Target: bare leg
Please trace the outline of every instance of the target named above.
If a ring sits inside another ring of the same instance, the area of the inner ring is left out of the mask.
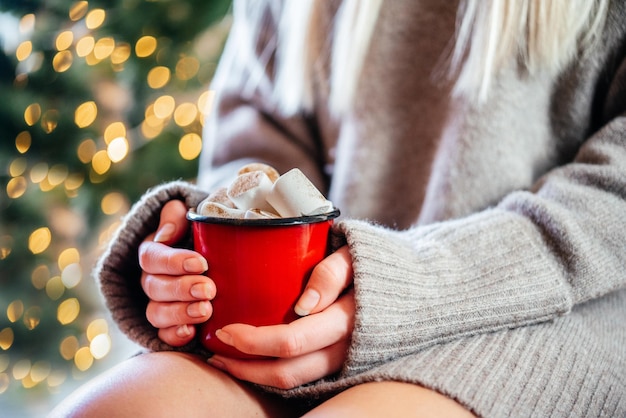
[[[269,417],[298,416],[299,412],[289,410],[289,404],[283,399],[273,397],[256,390],[211,367],[199,358],[191,355],[171,352],[161,352],[138,356],[124,362],[80,388],[60,404],[51,414],[49,418],[66,417],[131,417],[135,418],[168,416],[201,417]]]
[[[475,416],[453,400],[429,389],[413,384],[387,381],[367,383],[352,387],[332,398],[308,413],[305,417],[309,418],[353,417],[384,417],[388,418],[401,417],[407,418],[412,417],[426,418],[431,417],[450,417],[469,418]]]

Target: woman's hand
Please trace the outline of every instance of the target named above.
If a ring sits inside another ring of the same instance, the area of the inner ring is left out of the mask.
[[[208,269],[206,260],[199,254],[194,251],[170,247],[182,239],[188,230],[188,222],[185,217],[187,210],[182,201],[174,200],[165,204],[161,212],[160,223],[156,233],[148,237],[139,247],[139,259],[142,269],[141,286],[150,300],[147,307],[146,314],[148,321],[159,330],[158,335],[161,340],[173,346],[183,346],[193,339],[196,331],[193,325],[207,320],[212,315],[212,306],[210,301],[216,294],[215,285],[211,279],[201,274]]]
[[[305,316],[285,325],[257,327],[241,324],[231,324],[224,327],[215,334],[220,340],[246,353],[274,357],[270,359],[252,360],[241,360],[215,355],[208,360],[210,364],[240,379],[260,384],[286,389],[310,382],[339,371],[345,362],[354,322],[355,305],[353,291],[351,285],[353,280],[352,261],[347,247],[343,247],[316,266],[302,295],[296,305],[296,313]]]

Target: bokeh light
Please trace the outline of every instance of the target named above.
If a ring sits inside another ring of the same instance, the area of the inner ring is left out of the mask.
[[[66,325],[72,323],[78,316],[80,312],[80,304],[77,298],[70,298],[63,301],[59,306],[57,312],[57,319],[62,325]]]
[[[93,364],[94,358],[91,352],[89,347],[81,347],[76,353],[74,357],[74,362],[79,371],[85,371],[89,369]]]
[[[33,254],[39,254],[43,252],[47,249],[50,244],[52,236],[49,227],[42,227],[37,229],[31,233],[28,242],[28,247]]]
[[[97,147],[95,142],[90,139],[86,139],[80,143],[77,149],[77,155],[80,161],[86,164],[91,162],[93,158],[97,151]]]
[[[19,25],[19,32],[22,34],[26,34],[30,33],[34,30],[36,21],[36,16],[32,13],[28,13],[23,16],[20,20]]]
[[[113,122],[106,127],[104,131],[104,135],[103,136],[106,144],[110,144],[115,138],[120,137],[125,137],[127,132],[124,123],[120,122]]]
[[[19,61],[23,61],[25,60],[31,55],[33,46],[31,41],[23,41],[18,47],[16,51],[16,57]]]
[[[169,6],[148,0],[107,3],[82,1],[62,2],[35,2],[32,13],[20,15],[19,2],[7,2],[6,15],[14,19],[11,26],[0,27],[0,38],[5,39],[6,67],[1,80],[10,93],[11,103],[7,111],[2,156],[5,177],[0,204],[4,220],[0,224],[0,261],[12,268],[9,288],[3,290],[5,323],[0,325],[0,394],[10,393],[11,399],[32,399],[45,393],[58,395],[85,378],[94,365],[120,347],[118,337],[94,295],[93,280],[87,280],[100,252],[109,243],[132,204],[142,192],[160,182],[176,178],[191,178],[195,167],[182,161],[197,159],[202,149],[201,127],[212,106],[214,93],[207,91],[229,24],[208,32],[206,25],[215,18],[202,19],[194,36],[186,26],[181,40],[166,27],[185,15],[184,23],[197,19],[188,13],[199,11],[184,0],[175,17],[165,11]],[[143,7],[159,12],[160,18],[148,18],[152,13],[132,14]],[[164,155],[173,164],[159,162]]]
[[[15,300],[8,305],[7,310],[7,317],[10,322],[14,323],[18,321],[22,316],[24,312],[24,306],[22,300]]]
[[[32,330],[36,328],[39,324],[41,320],[42,312],[41,307],[37,306],[33,306],[28,308],[25,312],[23,316],[23,320],[22,321],[28,330]]]
[[[66,360],[72,360],[80,347],[78,339],[73,335],[67,337],[63,339],[59,347],[59,351],[62,357]]]
[[[13,245],[14,243],[14,239],[9,235],[4,235],[0,236],[0,260],[4,260],[5,259],[11,254]]]
[[[101,205],[101,209],[104,214],[108,215],[112,215],[118,213],[127,208],[128,205],[126,197],[121,193],[117,192],[111,192],[106,195],[102,198]]]
[[[113,38],[109,37],[105,37],[100,39],[95,43],[93,51],[94,57],[98,60],[102,60],[108,58],[113,52],[115,48],[115,42]]]
[[[28,184],[26,179],[22,176],[12,178],[7,184],[6,189],[7,196],[13,199],[17,199],[25,194]]]
[[[109,353],[111,349],[111,337],[107,334],[99,334],[92,339],[89,347],[91,355],[96,359],[101,359],[105,357]]]
[[[76,44],[76,52],[79,57],[86,57],[91,54],[95,46],[95,39],[91,36],[85,36],[78,40]]]
[[[154,103],[154,113],[158,118],[163,119],[167,118],[171,116],[174,110],[176,105],[175,100],[172,96],[168,95],[163,95],[156,99]]]
[[[47,281],[45,286],[45,290],[46,294],[49,298],[51,300],[55,301],[59,299],[64,295],[65,291],[65,287],[62,280],[61,276],[54,276]]]
[[[58,110],[54,109],[51,109],[46,111],[43,115],[41,119],[41,125],[44,132],[48,134],[55,130],[57,126],[60,115]]]
[[[34,103],[29,105],[26,109],[24,113],[24,120],[28,126],[32,126],[37,123],[42,114],[41,107],[38,103]]]
[[[44,180],[47,176],[49,167],[46,162],[41,162],[34,165],[31,169],[30,174],[30,178],[33,183],[38,183]]]
[[[112,163],[116,163],[122,161],[128,154],[130,149],[129,144],[127,139],[123,137],[117,137],[112,140],[109,144],[107,148],[107,154]]]
[[[175,123],[179,126],[183,127],[187,127],[197,119],[198,115],[198,110],[197,106],[193,103],[181,103],[176,109],[174,113],[174,117]]]
[[[97,116],[98,112],[97,106],[94,101],[85,102],[78,106],[75,112],[74,119],[76,125],[81,128],[84,128],[92,124],[95,120]]]
[[[9,174],[11,177],[15,177],[20,176],[26,171],[27,166],[27,162],[26,158],[17,158],[11,162],[9,166]]]
[[[208,115],[211,111],[213,105],[213,101],[215,97],[215,90],[207,90],[201,94],[198,100],[198,108],[203,115]]]
[[[196,76],[200,68],[200,64],[197,58],[189,56],[182,58],[177,62],[175,72],[178,79],[186,81],[191,79]]]
[[[154,89],[158,89],[164,87],[169,81],[171,76],[171,72],[169,68],[164,66],[156,66],[150,70],[147,77],[147,81],[149,86]]]
[[[60,73],[67,71],[71,66],[73,62],[73,56],[71,52],[67,50],[63,50],[54,55],[53,61],[53,66],[54,70]]]
[[[112,64],[116,64],[117,65],[122,64],[127,61],[130,57],[131,53],[131,46],[127,43],[123,42],[117,44],[111,55],[111,60]]]
[[[15,141],[16,149],[22,154],[23,154],[28,151],[32,143],[32,139],[30,133],[27,131],[21,131],[17,136]]]
[[[157,47],[157,41],[155,37],[151,36],[142,36],[137,42],[135,46],[135,52],[138,57],[143,58],[147,57],[153,54]]]
[[[55,46],[58,51],[63,51],[68,49],[72,45],[74,38],[74,33],[70,30],[66,30],[59,33],[56,38],[55,42]]]
[[[86,26],[89,29],[95,29],[102,25],[104,22],[106,15],[105,11],[102,9],[94,9],[88,13],[85,20]]]
[[[69,13],[69,17],[71,21],[77,21],[83,18],[86,14],[88,10],[88,1],[76,1],[70,8]]]
[[[10,349],[13,343],[14,339],[14,333],[12,329],[13,328],[4,328],[4,329],[0,331],[0,349],[4,350],[5,351]]]
[[[50,271],[47,265],[39,265],[32,271],[31,276],[31,282],[35,289],[41,290],[45,288],[46,284],[50,278]]]
[[[195,133],[190,133],[183,136],[179,142],[179,152],[182,157],[186,160],[192,160],[198,157],[201,151],[202,147],[202,141],[199,135]]]
[[[15,380],[20,380],[25,378],[30,373],[31,367],[31,361],[28,359],[21,359],[14,364],[12,371],[13,376]]]
[[[82,267],[77,263],[72,263],[63,268],[61,276],[61,280],[63,284],[67,289],[71,289],[75,287],[79,284],[82,279]]]
[[[111,160],[108,155],[107,151],[101,150],[95,153],[92,159],[92,166],[94,170],[97,174],[104,174],[110,169],[111,165]]]

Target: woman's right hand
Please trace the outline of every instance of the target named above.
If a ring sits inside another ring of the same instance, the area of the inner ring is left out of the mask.
[[[215,284],[210,278],[202,274],[208,270],[207,261],[199,254],[191,250],[175,248],[171,246],[180,241],[188,231],[188,222],[186,218],[187,207],[180,200],[174,200],[165,204],[161,212],[160,222],[156,233],[148,236],[139,249],[139,260],[142,271],[141,284],[144,291],[150,300],[146,310],[147,319],[155,327],[159,329],[158,335],[161,340],[172,346],[181,346],[187,344],[194,338],[196,331],[194,325],[208,320],[212,313],[211,301],[216,293]]]

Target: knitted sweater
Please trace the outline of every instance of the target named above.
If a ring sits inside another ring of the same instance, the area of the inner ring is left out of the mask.
[[[208,191],[250,160],[264,161],[283,171],[298,165],[343,212],[334,232],[338,243],[347,243],[353,259],[356,316],[347,361],[339,374],[281,393],[316,403],[350,386],[369,381],[394,380],[418,383],[448,395],[480,416],[626,416],[626,1],[612,1],[600,46],[573,61],[556,77],[541,74],[530,76],[506,69],[497,76],[487,101],[481,105],[450,97],[451,83],[433,77],[454,32],[455,2],[394,0],[383,6],[359,84],[354,111],[342,117],[332,118],[328,109],[328,63],[322,61],[314,68],[315,106],[312,114],[286,117],[277,112],[271,97],[271,64],[260,61],[275,44],[275,15],[269,12],[257,45],[247,45],[245,36],[230,36],[213,86],[218,92],[215,115],[208,121],[197,186],[181,181],[158,186],[133,206],[95,271],[110,310],[124,333],[150,350],[185,350],[207,355],[195,342],[178,349],[164,344],[145,318],[146,297],[140,287],[137,249],[142,239],[157,228],[160,208],[169,199],[181,199],[193,207]],[[267,64],[268,72],[253,91],[247,87],[252,69]],[[329,24],[338,2],[328,2],[320,17]],[[323,39],[313,40],[320,49],[327,46]]]

